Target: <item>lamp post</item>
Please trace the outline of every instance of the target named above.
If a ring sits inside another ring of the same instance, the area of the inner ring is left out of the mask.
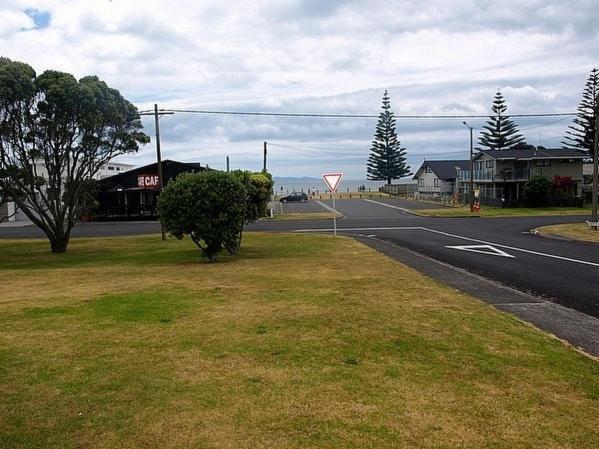
[[[462,123],[469,129],[470,135],[470,168],[469,191],[469,198],[470,212],[474,212],[474,193],[473,186],[474,182],[473,171],[473,128],[465,121]]]

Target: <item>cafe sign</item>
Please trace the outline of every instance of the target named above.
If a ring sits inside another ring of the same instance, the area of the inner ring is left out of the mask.
[[[158,175],[154,174],[143,174],[138,176],[138,188],[147,189],[155,189],[159,187],[159,179]]]

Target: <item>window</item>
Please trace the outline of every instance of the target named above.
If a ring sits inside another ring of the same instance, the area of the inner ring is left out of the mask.
[[[434,178],[434,187],[440,187],[440,179],[436,178]]]
[[[426,173],[432,173],[432,170],[430,166],[426,166],[426,170],[425,168]]]
[[[536,160],[535,163],[536,166],[541,167],[546,167],[551,166],[551,161],[549,160]]]
[[[108,166],[108,170],[110,171],[114,171],[114,166]]]
[[[488,168],[494,168],[494,160],[486,160],[485,163],[485,167]]]
[[[121,167],[118,167],[117,165],[116,170],[117,171],[121,171]]]
[[[420,187],[424,187],[424,179],[420,178],[418,180],[418,186]]]

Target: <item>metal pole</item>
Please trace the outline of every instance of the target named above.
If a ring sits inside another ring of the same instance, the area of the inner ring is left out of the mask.
[[[598,213],[597,208],[598,204],[598,181],[599,163],[598,159],[599,149],[599,106],[596,112],[594,139],[593,164],[593,171],[592,202],[592,219],[593,223],[597,223],[598,219]]]
[[[156,145],[157,157],[158,179],[158,196],[161,193],[163,184],[163,175],[161,155],[160,140],[159,122],[158,107],[156,103],[154,106],[155,128]],[[166,234],[164,226],[160,219],[161,231],[161,237],[163,241],[166,240]]]
[[[267,170],[267,143],[268,142],[264,141],[263,154],[263,172],[266,172]]]
[[[226,171],[229,172],[230,170],[230,165],[229,156],[226,156]]]
[[[473,178],[474,180],[473,173],[473,168],[474,170],[473,161],[473,128],[469,126],[470,134],[470,211],[473,212],[474,210],[474,199]]]
[[[336,215],[335,196],[335,192],[333,192],[333,198],[332,196],[333,206],[333,213],[334,231],[334,235],[336,238],[337,232],[336,219]]]

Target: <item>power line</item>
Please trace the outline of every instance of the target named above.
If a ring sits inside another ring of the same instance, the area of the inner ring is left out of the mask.
[[[336,114],[314,113],[285,113],[271,112],[249,111],[228,111],[210,110],[188,109],[161,109],[160,112],[187,113],[191,114],[214,115],[256,116],[271,117],[306,118],[358,118],[362,119],[367,118],[379,118],[380,115],[362,114]],[[476,118],[485,119],[489,118],[489,115],[467,114],[456,114],[440,115],[436,114],[428,115],[421,115],[399,114],[394,116],[399,119],[471,119]],[[519,114],[511,114],[508,116],[515,118],[565,117],[576,116],[575,112],[561,112],[559,113],[541,113]],[[141,111],[142,114],[147,111]]]

